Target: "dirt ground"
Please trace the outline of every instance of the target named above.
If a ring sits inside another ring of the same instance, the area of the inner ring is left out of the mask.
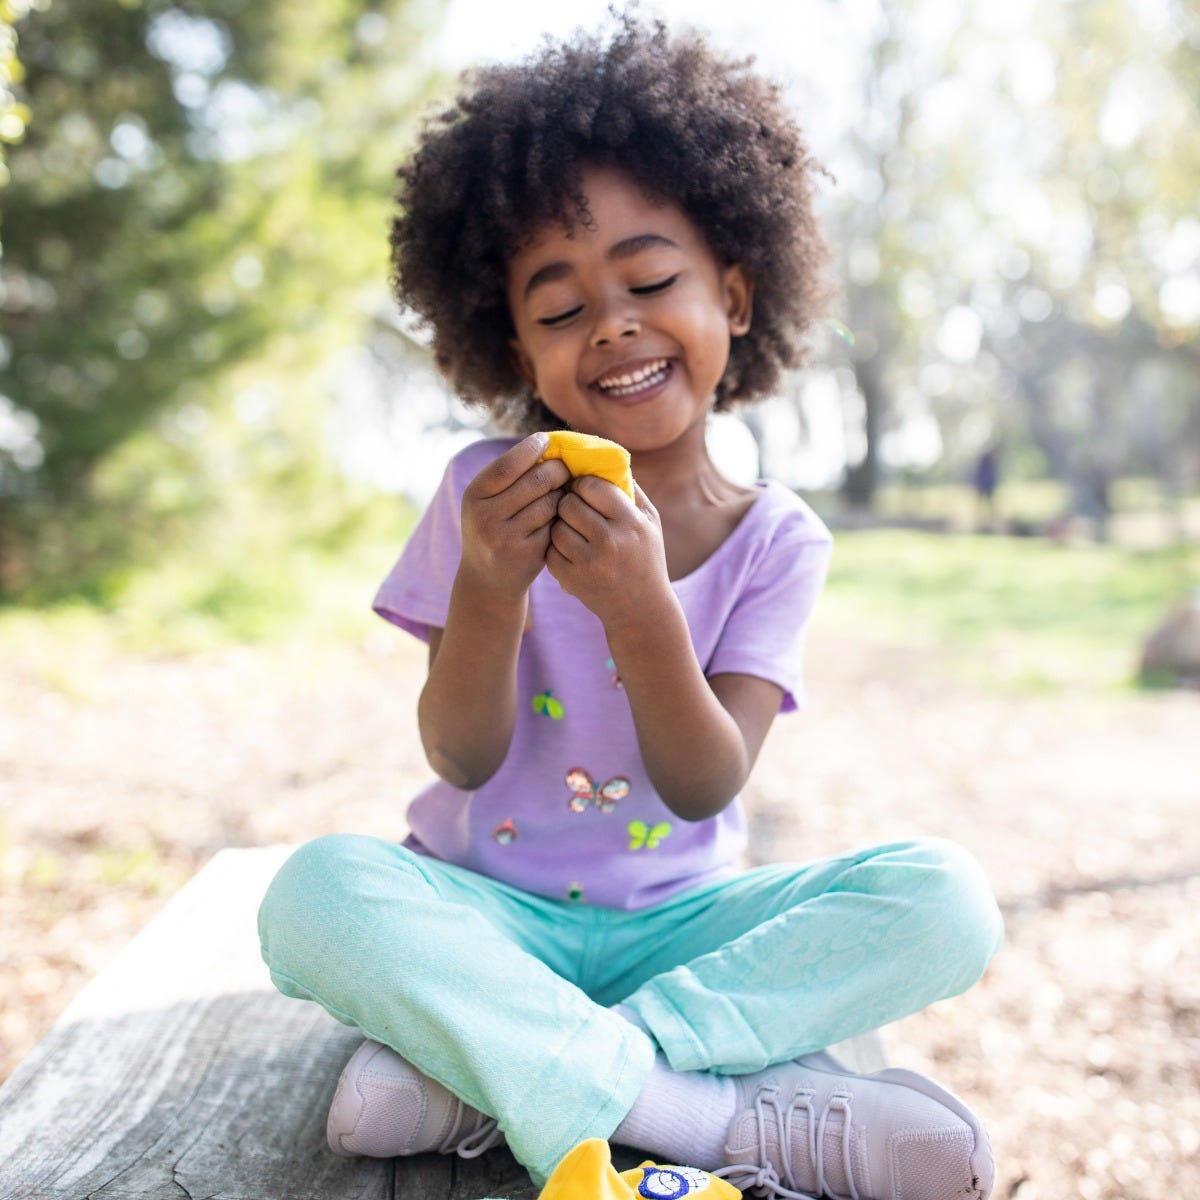
[[[777,723],[747,795],[759,860],[804,858],[915,833],[940,833],[966,844],[984,863],[1007,916],[1009,940],[981,985],[890,1028],[886,1036],[892,1062],[930,1073],[970,1099],[990,1127],[998,1164],[997,1198],[1147,1200],[1200,1196],[1200,937],[1200,694],[1021,697],[994,695],[943,675],[919,652],[826,636],[816,632],[810,655],[810,707]],[[284,651],[235,650],[189,660],[114,657],[109,650],[79,651],[66,668],[19,653],[0,666],[0,1076],[6,1076],[78,990],[210,855],[223,846],[301,841],[335,829],[401,837],[404,802],[425,776],[411,716],[424,660],[414,643],[382,625],[354,648]]]

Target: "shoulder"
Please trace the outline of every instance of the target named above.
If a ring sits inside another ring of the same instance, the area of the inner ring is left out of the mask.
[[[456,493],[460,495],[473,478],[485,467],[517,443],[520,438],[485,438],[473,442],[456,452],[448,462],[445,473],[445,479]]]
[[[467,471],[476,472],[517,444],[522,439],[514,437],[497,437],[480,439],[470,443],[455,453],[450,460],[448,469],[457,473],[462,473]]]
[[[762,480],[756,486],[760,494],[748,513],[744,523],[747,533],[758,545],[806,544],[828,548],[832,546],[833,536],[826,524],[807,502],[785,485],[773,480]]]

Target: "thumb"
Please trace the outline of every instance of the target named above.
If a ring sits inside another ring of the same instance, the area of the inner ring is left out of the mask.
[[[658,526],[659,522],[659,516],[656,509],[640,485],[634,479],[633,484],[635,505],[639,511],[646,515]]]

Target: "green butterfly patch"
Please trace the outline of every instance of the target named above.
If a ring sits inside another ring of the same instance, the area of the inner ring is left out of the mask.
[[[669,822],[661,822],[649,828],[642,820],[634,820],[626,827],[630,837],[629,849],[635,851],[644,848],[651,850],[656,849],[662,840],[670,834],[672,826]]]
[[[553,697],[551,692],[548,690],[535,696],[532,702],[533,710],[554,720],[561,720],[566,712],[562,703]]]

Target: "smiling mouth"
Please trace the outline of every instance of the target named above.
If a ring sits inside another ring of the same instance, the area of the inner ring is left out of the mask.
[[[668,359],[659,359],[644,364],[632,370],[615,372],[602,376],[595,381],[594,386],[607,396],[621,398],[634,395],[665,382],[672,368]]]

